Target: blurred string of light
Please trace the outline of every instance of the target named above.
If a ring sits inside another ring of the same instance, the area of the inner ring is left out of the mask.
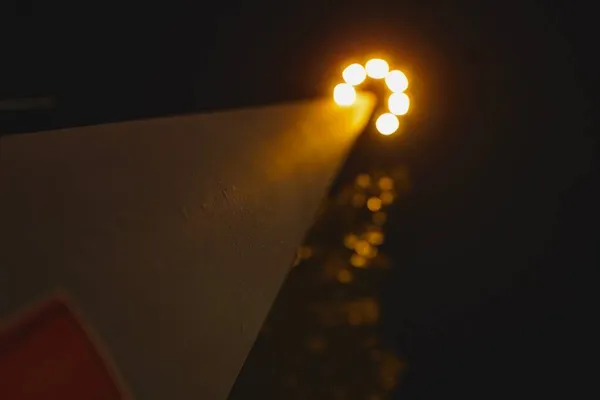
[[[335,86],[333,90],[333,99],[339,106],[346,107],[353,105],[356,102],[357,96],[356,88],[363,84],[368,78],[385,82],[385,86],[389,89],[389,94],[386,101],[387,111],[378,116],[375,122],[375,126],[378,132],[385,136],[391,135],[399,129],[400,125],[399,116],[403,116],[408,113],[410,106],[410,98],[405,92],[408,88],[409,84],[408,79],[404,73],[397,69],[390,70],[388,62],[379,58],[373,58],[366,62],[364,66],[358,63],[354,63],[349,65],[343,70],[342,75],[344,82]]]
[[[379,247],[384,243],[384,226],[387,220],[387,207],[391,205],[400,193],[405,192],[408,188],[408,177],[405,168],[398,168],[390,174],[372,174],[360,173],[356,177],[351,190],[342,191],[338,200],[338,204],[348,204],[357,209],[365,209],[369,212],[368,223],[360,225],[355,231],[347,234],[343,239],[344,246],[352,252],[349,259],[349,263],[352,267],[360,269],[368,268],[372,261],[376,259],[379,253]]]
[[[399,382],[405,363],[389,350],[373,332],[381,318],[381,306],[375,292],[364,292],[364,283],[382,279],[390,264],[380,248],[384,243],[388,209],[396,200],[409,190],[408,171],[403,167],[397,167],[385,172],[359,173],[338,193],[330,204],[335,210],[336,219],[352,214],[350,232],[340,235],[341,245],[328,248],[311,239],[298,249],[295,267],[307,262],[320,271],[320,281],[331,289],[332,284],[344,289],[344,296],[330,296],[313,304],[320,331],[306,340],[306,350],[322,361],[322,369],[327,367],[324,357],[335,352],[340,345],[331,333],[345,328],[346,341],[356,340],[356,361],[361,360],[371,365],[371,378],[364,376],[365,382],[370,381],[371,394],[359,398],[383,400],[387,398]],[[300,380],[305,382],[306,376],[298,371],[290,372],[284,383],[293,392]],[[350,389],[351,383],[347,381],[344,389]],[[358,330],[351,334],[349,330]]]
[[[376,283],[384,279],[390,264],[382,248],[389,209],[410,187],[406,168],[398,167],[385,171],[361,172],[330,198],[302,246],[298,248],[293,268],[263,326],[245,368],[249,372],[242,375],[244,379],[238,390],[240,399],[253,398],[248,391],[265,392],[265,384],[272,398],[316,398],[382,400],[388,398],[400,379],[406,364],[386,344],[378,332],[382,317],[382,307]],[[408,80],[401,70],[391,70],[384,59],[372,59],[363,65],[356,63],[347,66],[342,73],[343,82],[333,89],[334,100],[340,107],[351,106],[358,101],[356,89],[368,79],[384,83],[391,94],[379,106],[387,108],[375,120],[374,124],[380,134],[387,136],[399,130],[399,116],[405,115],[409,110],[410,102],[407,94]],[[352,369],[346,368],[349,361],[354,365]]]

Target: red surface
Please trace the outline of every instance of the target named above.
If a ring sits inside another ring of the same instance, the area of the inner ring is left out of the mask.
[[[52,300],[36,310],[29,313],[0,334],[0,399],[92,399],[112,400],[124,398],[105,363],[79,322],[63,302],[56,300]]]

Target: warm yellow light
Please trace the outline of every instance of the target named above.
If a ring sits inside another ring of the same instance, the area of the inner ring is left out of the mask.
[[[393,93],[389,98],[388,103],[388,107],[391,113],[397,115],[404,115],[408,112],[410,105],[410,101],[408,96],[404,93]]]
[[[350,259],[350,263],[353,267],[360,268],[364,268],[366,267],[367,259],[364,257],[357,254],[352,254],[351,258]]]
[[[378,231],[372,231],[367,233],[366,238],[372,245],[380,245],[383,243],[384,237],[382,232]]]
[[[392,190],[394,186],[394,182],[392,178],[387,176],[384,176],[379,179],[378,184],[382,191],[388,191]]]
[[[388,191],[383,191],[380,195],[381,200],[383,204],[388,205],[392,203],[394,199],[394,196],[392,192]]]
[[[352,281],[353,277],[352,273],[349,271],[345,269],[341,270],[340,270],[337,275],[337,280],[342,283],[348,283]]]
[[[364,189],[368,188],[371,183],[371,179],[369,175],[367,174],[361,174],[357,176],[355,181],[357,186],[358,186]]]
[[[352,64],[345,68],[342,74],[344,81],[349,84],[355,86],[360,84],[367,78],[367,73],[365,69],[362,65],[356,63]]]
[[[360,240],[356,242],[355,246],[355,250],[357,254],[361,256],[365,256],[369,254],[370,252],[371,246],[367,241],[363,240]]]
[[[336,103],[341,106],[350,106],[355,102],[356,98],[356,92],[353,86],[346,83],[342,83],[337,85],[334,89],[333,96]]]
[[[380,59],[372,59],[367,62],[365,66],[367,75],[374,79],[381,79],[385,78],[389,71],[389,67],[388,63],[384,60]]]
[[[358,240],[357,236],[353,234],[349,234],[344,237],[344,245],[349,249],[354,249],[354,247],[356,243]]]
[[[367,207],[370,211],[375,212],[379,211],[381,209],[382,205],[382,200],[377,197],[372,197],[368,199],[367,203]]]
[[[386,75],[385,80],[387,87],[393,92],[404,92],[408,87],[408,80],[405,74],[398,70],[392,70]]]
[[[370,250],[368,255],[365,257],[372,259],[376,257],[378,253],[378,249],[375,247],[371,246],[369,250]]]
[[[390,113],[383,113],[376,121],[376,127],[379,132],[383,135],[390,135],[397,131],[399,127],[399,120],[394,114]]]

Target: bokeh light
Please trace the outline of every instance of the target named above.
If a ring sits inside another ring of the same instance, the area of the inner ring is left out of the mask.
[[[391,70],[388,62],[380,58],[373,58],[366,62],[364,66],[358,63],[353,63],[347,66],[342,72],[342,76],[345,82],[337,85],[334,89],[334,99],[337,104],[341,106],[349,106],[355,103],[357,99],[357,93],[354,87],[364,82],[367,77],[377,80],[385,80],[385,86],[392,92],[387,101],[388,112],[380,116],[375,122],[377,130],[384,135],[391,135],[399,129],[400,125],[400,121],[395,116],[402,116],[408,113],[410,106],[410,99],[404,92],[408,89],[409,83],[407,76],[401,71],[396,69]],[[359,188],[364,186],[358,184]]]
[[[357,94],[356,96],[356,91],[353,86],[347,83],[342,83],[335,86],[333,94],[334,100],[338,105],[343,106],[349,106],[353,104],[356,100]]]
[[[410,105],[410,101],[408,96],[404,93],[393,93],[389,98],[388,103],[388,107],[391,113],[397,115],[404,115],[408,112]]]
[[[382,232],[377,230],[372,230],[367,233],[366,237],[369,242],[373,245],[380,245],[383,243],[384,237]]]
[[[371,179],[369,175],[367,174],[359,174],[356,178],[355,183],[356,181],[356,185],[364,189],[368,188],[371,183]]]
[[[392,178],[387,176],[384,176],[379,179],[378,184],[381,190],[384,191],[388,191],[392,190],[394,186],[394,182]]]
[[[367,207],[370,211],[374,212],[378,212],[381,209],[382,205],[382,200],[377,197],[372,197],[368,199],[367,203]]]
[[[367,259],[364,257],[358,254],[352,254],[352,255],[350,259],[350,263],[353,267],[358,268],[365,268],[367,263]]]
[[[390,113],[385,113],[377,118],[376,123],[376,127],[380,134],[385,135],[385,136],[390,135],[397,131],[399,127],[399,120],[394,114]]]
[[[349,84],[355,86],[361,84],[367,78],[367,73],[364,67],[358,63],[354,63],[345,68],[342,74],[344,81]]]
[[[367,255],[365,256],[368,258],[372,259],[376,257],[378,253],[378,249],[376,247],[372,246],[371,246]]]
[[[354,247],[356,243],[358,240],[357,236],[353,234],[349,234],[344,237],[344,245],[349,249],[354,249]]]
[[[398,70],[392,70],[387,74],[385,78],[385,82],[388,88],[394,93],[399,92],[404,92],[408,87],[408,80],[405,74]]]
[[[344,270],[339,271],[337,275],[337,280],[341,283],[348,283],[352,281],[353,277],[352,273],[346,269],[342,269]]]
[[[371,253],[370,252],[371,246],[366,240],[360,240],[356,242],[355,246],[355,250],[358,255],[362,256],[366,256]]]
[[[394,196],[392,192],[388,191],[385,191],[380,194],[380,198],[382,202],[384,205],[388,205],[392,203],[394,199]]]
[[[389,71],[389,65],[384,59],[372,59],[367,62],[365,66],[367,75],[374,79],[381,79],[385,78]]]

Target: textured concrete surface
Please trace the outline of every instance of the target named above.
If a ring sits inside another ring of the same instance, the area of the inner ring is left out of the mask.
[[[142,399],[225,399],[294,257],[295,250],[312,221],[320,201],[354,140],[367,122],[374,101],[371,97],[361,97],[358,105],[344,110],[325,100],[227,112],[112,124],[0,138],[0,319],[7,316],[58,287],[65,289],[103,340],[135,396]]]

